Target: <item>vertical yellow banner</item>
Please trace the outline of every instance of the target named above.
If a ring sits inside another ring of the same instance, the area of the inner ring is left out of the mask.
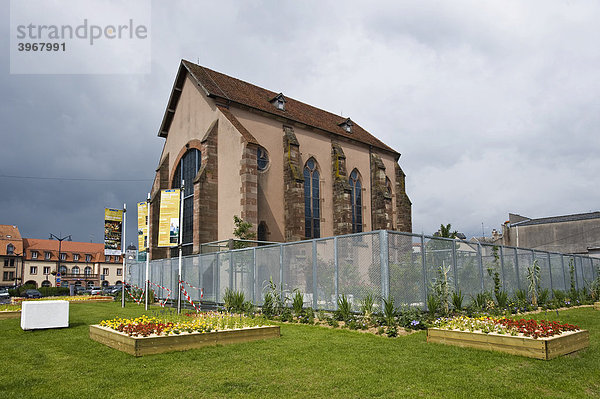
[[[160,247],[170,247],[178,245],[179,233],[179,226],[180,189],[171,189],[169,190],[161,190],[161,198],[159,220],[158,245]]]
[[[140,202],[137,204],[138,220],[138,260],[145,260],[146,250],[148,246],[148,211],[147,202]]]
[[[105,249],[104,251],[105,255],[122,255],[121,241],[122,233],[123,210],[119,209],[105,208],[105,226],[104,245]]]

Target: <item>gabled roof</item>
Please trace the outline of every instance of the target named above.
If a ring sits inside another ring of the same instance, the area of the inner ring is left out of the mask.
[[[376,138],[353,121],[353,127],[351,133],[345,131],[342,125],[348,118],[331,113],[285,96],[285,110],[279,110],[270,102],[281,94],[257,86],[182,59],[181,64],[158,135],[166,138],[178,102],[185,77],[185,71],[189,74],[209,97],[220,99],[228,105],[235,104],[244,106],[311,127],[369,145],[382,150],[390,152],[399,157],[399,153]]]
[[[554,223],[566,222],[586,220],[591,219],[600,219],[600,212],[591,212],[587,213],[575,214],[569,215],[549,217],[534,219],[530,219],[511,224],[511,226],[526,226],[543,224]]]
[[[13,240],[21,240],[21,236],[18,227],[13,225],[0,225],[0,239]]]
[[[85,263],[85,255],[91,255],[91,260],[96,262],[103,261],[104,251],[104,244],[100,243],[91,243],[81,242],[63,241],[60,247],[61,252],[67,255],[67,261],[73,260],[73,254],[79,254],[81,262]],[[37,259],[44,259],[44,252],[51,252],[51,260],[58,260],[59,242],[55,240],[25,238],[23,240],[24,248],[26,252],[26,258],[31,260],[31,251],[39,251],[41,258]]]

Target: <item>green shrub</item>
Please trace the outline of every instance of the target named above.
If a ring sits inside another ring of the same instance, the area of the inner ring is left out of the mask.
[[[463,302],[464,298],[460,289],[459,290],[458,292],[453,292],[452,295],[452,304],[454,308],[457,312],[462,310]]]
[[[390,296],[387,299],[383,298],[383,313],[385,324],[388,326],[395,326],[396,322],[395,320],[397,311],[394,305],[394,298]]]
[[[505,291],[499,290],[501,291],[495,292],[497,308],[504,309],[507,307],[508,301],[508,295]]]
[[[352,307],[351,303],[347,299],[346,295],[343,294],[338,298],[337,303],[338,308],[335,312],[336,319],[340,321],[347,321],[351,319],[352,313]]]
[[[373,294],[367,294],[363,299],[361,302],[360,307],[361,312],[366,316],[368,316],[372,314],[373,313],[374,305],[375,298]]]
[[[429,294],[427,297],[427,308],[429,312],[432,316],[436,314],[439,310],[441,305],[441,302],[438,296],[433,294]]]
[[[67,296],[71,293],[69,287],[41,287],[37,289],[44,297],[51,296]]]
[[[304,301],[304,297],[300,290],[296,289],[294,295],[292,299],[292,306],[294,313],[299,318],[302,314]]]

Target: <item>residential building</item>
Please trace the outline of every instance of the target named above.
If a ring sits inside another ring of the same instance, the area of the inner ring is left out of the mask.
[[[333,114],[277,93],[183,60],[180,65],[158,134],[165,139],[151,193],[149,228],[150,255],[152,259],[172,256],[168,249],[157,246],[161,190],[179,188],[185,183],[181,227],[184,254],[198,253],[202,243],[232,238],[235,215],[252,224],[258,240],[283,242],[383,229],[411,232],[411,201],[405,192],[405,175],[398,163],[400,153],[383,143],[350,118]]]
[[[20,270],[22,266],[23,241],[17,226],[11,225],[0,225],[0,263],[1,273],[0,286],[2,287],[15,286],[19,284],[20,274],[21,276]]]
[[[581,254],[600,257],[600,212],[585,213],[541,218],[530,218],[515,214],[509,214],[509,220],[503,225],[502,244],[506,245],[570,254]]]
[[[121,256],[111,255],[104,255],[104,245],[100,243],[94,243],[63,241],[60,245],[60,254],[59,250],[59,242],[55,240],[23,238],[24,253],[23,260],[23,283],[39,286],[104,286],[120,284],[123,280],[123,261]]]

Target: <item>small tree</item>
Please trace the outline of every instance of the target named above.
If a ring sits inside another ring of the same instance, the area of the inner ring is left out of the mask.
[[[252,240],[256,239],[256,233],[251,230],[253,226],[252,223],[244,221],[244,220],[236,215],[232,218],[234,219],[235,229],[234,227],[233,235],[240,240]],[[239,242],[234,243],[234,248],[238,249],[246,247],[246,243]]]
[[[534,260],[533,265],[527,268],[527,279],[529,283],[528,287],[533,307],[538,307],[538,300],[540,273],[540,267],[537,260]]]

